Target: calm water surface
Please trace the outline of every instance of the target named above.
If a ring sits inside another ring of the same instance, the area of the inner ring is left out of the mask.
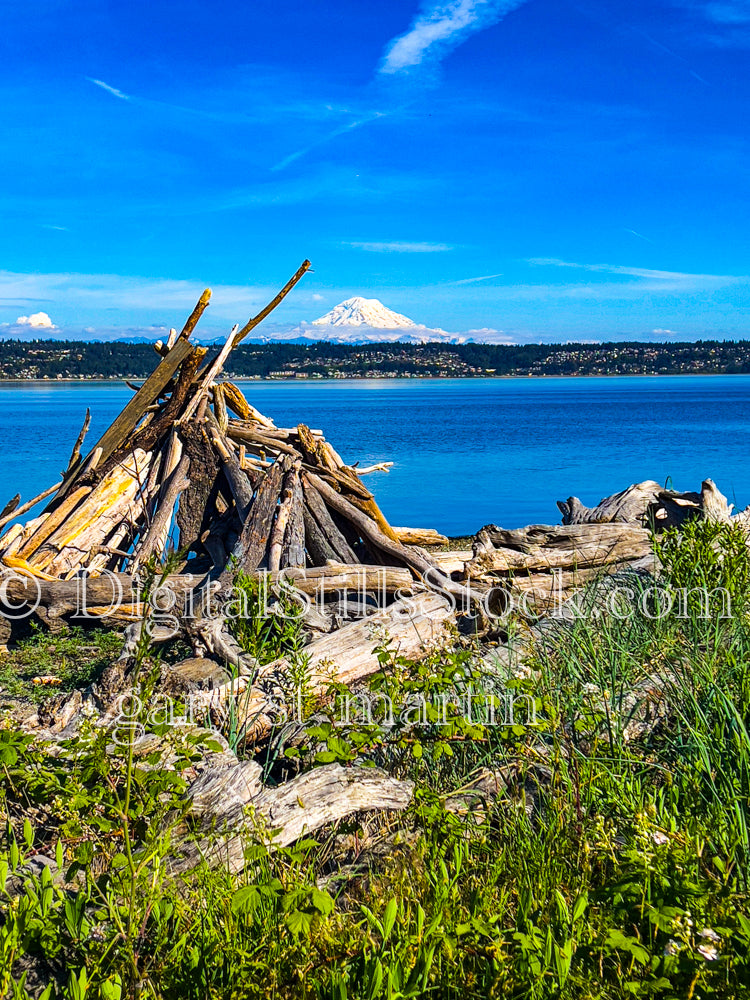
[[[745,436],[750,433],[750,376],[661,377],[452,380],[368,380],[240,383],[252,403],[283,427],[301,422],[322,430],[347,462],[394,461],[392,471],[366,477],[387,517],[397,525],[433,526],[449,534],[471,533],[490,521],[507,527],[560,521],[555,501],[576,494],[588,505],[640,479],[671,480],[678,490],[697,489],[708,476],[740,507],[750,503],[750,464]],[[54,482],[66,464],[88,404],[92,412],[89,447],[132,395],[126,387],[109,383],[57,384],[0,384],[0,504],[19,490],[26,500]]]

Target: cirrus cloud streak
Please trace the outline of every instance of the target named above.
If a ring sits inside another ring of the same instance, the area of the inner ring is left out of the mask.
[[[428,2],[423,4],[421,11],[407,32],[392,40],[389,44],[380,67],[380,74],[391,75],[414,69],[426,61],[436,62],[441,60],[471,35],[497,23],[509,13],[522,5],[527,0],[453,0],[453,2],[438,4]]]

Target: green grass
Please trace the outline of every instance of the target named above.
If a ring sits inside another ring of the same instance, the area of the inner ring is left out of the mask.
[[[118,654],[123,643],[119,634],[101,629],[84,630],[79,627],[66,627],[58,633],[50,634],[36,627],[31,636],[21,641],[16,648],[0,658],[0,705],[9,698],[37,703],[60,691],[67,691],[90,684]],[[34,679],[40,677],[53,677],[59,679],[60,684],[56,686],[34,685]]]
[[[9,871],[42,848],[69,870],[67,886],[29,877],[22,897],[8,898],[0,933],[0,995],[27,996],[24,967],[51,984],[48,996],[204,998],[510,998],[514,1000],[743,997],[750,991],[750,736],[750,632],[746,612],[750,559],[734,530],[697,523],[658,542],[665,588],[727,587],[735,614],[702,617],[700,605],[689,599],[686,617],[654,617],[653,594],[629,617],[580,618],[538,646],[525,668],[508,675],[509,687],[535,704],[536,724],[492,726],[461,713],[461,696],[483,680],[469,649],[446,650],[414,665],[384,646],[376,686],[402,708],[419,692],[448,704],[449,725],[372,722],[333,726],[339,688],[300,744],[290,746],[276,733],[269,753],[300,770],[335,761],[378,765],[417,784],[409,815],[350,823],[272,855],[248,842],[248,865],[240,876],[200,869],[178,884],[168,877],[169,831],[179,814],[184,768],[199,750],[185,741],[177,772],[137,769],[128,748],[112,748],[106,736],[89,727],[52,757],[9,728],[0,732],[4,808],[10,822],[3,853]],[[489,813],[455,814],[445,806],[483,767],[502,773],[506,789]],[[256,649],[259,634],[252,623],[244,639]]]

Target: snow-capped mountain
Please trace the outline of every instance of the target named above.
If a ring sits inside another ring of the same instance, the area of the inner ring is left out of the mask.
[[[416,323],[407,317],[389,309],[376,299],[369,299],[358,296],[346,300],[321,317],[313,321],[313,326],[356,327],[365,326],[378,329],[386,329],[391,330],[418,327]]]
[[[309,323],[302,323],[291,332],[298,342],[322,341],[346,344],[383,343],[394,343],[419,344],[428,342],[463,343],[468,339],[464,336],[452,334],[438,328],[430,328],[388,308],[378,300],[356,296],[341,303],[323,316]],[[284,339],[277,334],[268,339]]]

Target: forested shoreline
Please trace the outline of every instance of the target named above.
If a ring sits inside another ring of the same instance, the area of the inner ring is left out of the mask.
[[[470,377],[671,374],[741,374],[750,372],[750,341],[700,341],[693,343],[669,343],[657,344],[634,342],[507,345],[473,344],[385,344],[345,345],[320,342],[309,344],[243,344],[233,353],[231,378],[256,378]],[[154,349],[151,343],[7,340],[0,343],[0,380],[25,379],[113,379],[146,377],[153,369]]]

